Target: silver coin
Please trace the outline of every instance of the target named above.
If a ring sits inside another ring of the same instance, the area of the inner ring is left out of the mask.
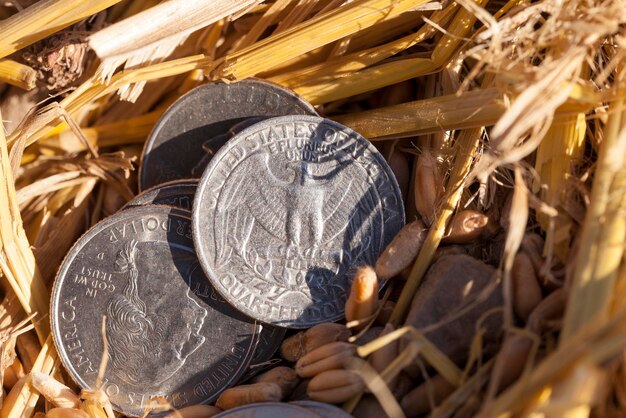
[[[350,287],[353,268],[368,264],[373,266],[377,257],[404,224],[403,204],[399,188],[391,170],[383,158],[370,143],[354,131],[333,121],[311,116],[284,116],[270,119],[253,125],[232,138],[213,158],[200,181],[193,207],[193,233],[200,262],[216,290],[230,303],[243,313],[263,322],[283,327],[302,328],[342,318],[347,293]]]
[[[134,199],[126,203],[122,210],[124,210],[130,207],[150,205],[165,205],[191,211],[194,196],[197,188],[198,179],[184,179],[169,182],[156,186],[138,194]]]
[[[214,401],[222,390],[236,382],[246,369],[254,353],[259,338],[260,324],[242,316],[213,291],[198,263],[193,247],[189,212],[163,206],[145,206],[125,210],[97,224],[78,240],[65,259],[58,273],[53,289],[50,315],[54,340],[61,359],[70,376],[83,388],[94,388],[105,341],[101,334],[102,319],[106,316],[106,343],[109,359],[103,386],[116,410],[128,415],[140,415],[153,397],[165,397],[176,408]]]
[[[198,180],[194,179],[187,179],[173,181],[156,186],[141,193],[132,200],[127,203],[122,209],[124,210],[130,207],[142,206],[154,204],[176,207],[181,209],[190,210],[197,187]],[[259,342],[256,351],[250,363],[251,368],[258,364],[266,362],[271,359],[274,354],[278,349],[284,337],[286,330],[282,328],[274,327],[267,325],[263,325],[259,338]]]
[[[284,417],[295,418],[321,418],[321,416],[309,409],[286,403],[270,402],[265,402],[261,403],[258,403],[246,405],[225,411],[215,416],[215,418],[280,418]]]
[[[314,401],[308,400],[304,400],[300,401],[294,401],[290,403],[310,410],[324,418],[351,418],[352,416],[343,410],[333,405],[321,402]]]
[[[295,114],[303,114],[318,115],[313,107],[294,93],[275,84],[263,80],[247,79],[232,83],[216,82],[208,83],[189,92],[180,98],[168,109],[157,123],[147,140],[142,155],[142,160],[139,172],[139,188],[144,190],[158,184],[178,179],[192,177],[192,170],[206,154],[202,150],[203,144],[208,140],[226,134],[231,127],[247,118],[256,117],[266,117]],[[219,144],[212,144],[211,148],[216,151]]]

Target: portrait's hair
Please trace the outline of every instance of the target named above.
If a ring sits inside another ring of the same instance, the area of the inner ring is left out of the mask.
[[[157,315],[148,315],[146,304],[138,295],[138,272],[135,260],[137,243],[133,240],[127,243],[123,249],[118,253],[116,263],[122,273],[128,273],[128,281],[122,293],[114,296],[107,309],[106,334],[111,369],[122,379],[133,384],[143,383],[140,368],[148,358],[158,359],[161,355],[161,343],[164,338],[165,319]]]

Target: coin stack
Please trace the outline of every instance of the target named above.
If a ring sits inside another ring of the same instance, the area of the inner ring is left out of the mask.
[[[270,364],[289,329],[303,329],[344,319],[344,308],[356,268],[372,264],[404,224],[404,210],[399,186],[384,159],[368,141],[349,128],[318,116],[314,108],[291,92],[261,80],[246,80],[235,83],[210,83],[193,90],[173,104],[156,125],[145,146],[139,176],[141,193],[115,214],[95,225],[76,242],[61,266],[54,285],[50,315],[56,347],[70,376],[83,388],[94,388],[102,356],[109,356],[102,388],[118,412],[133,416],[141,415],[155,397],[164,398],[174,408],[213,403],[225,389],[250,378]],[[319,416],[329,405],[304,402],[300,405],[266,404],[269,415],[310,412],[310,416]]]

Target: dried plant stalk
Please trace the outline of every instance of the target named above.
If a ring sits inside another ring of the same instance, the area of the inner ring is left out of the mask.
[[[571,291],[568,300],[560,343],[562,344],[589,322],[604,322],[610,314],[610,302],[622,256],[624,243],[626,239],[626,220],[623,215],[626,205],[626,167],[624,160],[626,153],[626,112],[624,108],[624,100],[619,100],[612,106],[599,155],[588,208],[581,232],[580,245],[576,258]]]
[[[109,78],[119,66],[125,63],[127,68],[137,67],[147,63],[153,63],[158,62],[171,54],[192,32],[248,7],[259,0],[217,0],[209,2],[180,0],[169,0],[114,24],[92,35],[89,40],[89,44],[103,61],[99,72],[103,79]],[[121,90],[122,98],[133,101],[137,98],[145,83],[140,83],[137,87]]]
[[[298,93],[314,104],[318,104],[340,99],[404,81],[416,77],[432,73],[448,64],[450,59],[456,51],[461,40],[468,35],[476,20],[476,16],[472,12],[461,8],[452,20],[446,32],[435,48],[430,58],[412,58],[394,61],[350,74],[345,77],[299,87],[293,90]],[[485,4],[487,0],[477,0],[476,3],[481,6]]]
[[[589,323],[577,333],[568,338],[553,352],[548,356],[524,379],[516,382],[492,402],[484,406],[477,418],[493,418],[500,417],[506,412],[510,417],[528,406],[528,400],[534,398],[545,389],[556,383],[579,363],[589,361],[601,363],[615,355],[622,352],[626,344],[626,335],[623,331],[626,325],[626,309],[622,309],[603,324],[596,321]]]
[[[34,89],[37,75],[36,71],[30,67],[12,60],[5,59],[0,61],[0,81],[19,87],[25,90],[29,90]]]
[[[598,393],[604,382],[605,376],[603,370],[598,366],[592,363],[583,360],[575,365],[573,369],[556,384],[551,389],[549,397],[544,397],[531,404],[527,411],[529,415],[558,416],[562,418],[585,418],[590,416],[591,410],[598,397]]]
[[[294,91],[315,105],[330,102],[398,83],[406,80],[436,72],[439,68],[428,58],[408,58],[390,62],[369,68],[332,81],[326,80],[324,82],[296,87]]]
[[[242,36],[238,42],[235,50],[239,50],[249,46],[256,42],[266,29],[270,26],[275,23],[279,15],[291,4],[291,0],[275,0],[264,14],[247,33]]]
[[[367,111],[336,116],[334,120],[350,127],[370,139],[375,139],[388,136],[411,136],[437,132],[442,130],[463,129],[471,127],[488,126],[494,124],[506,109],[501,94],[494,87],[466,92],[459,95],[446,95]]]
[[[55,406],[61,408],[78,408],[80,405],[80,399],[70,388],[50,376],[36,371],[31,373],[31,385],[42,395]]]
[[[35,406],[39,397],[39,392],[33,389],[31,384],[27,383],[22,388],[16,401],[12,406],[10,410],[6,412],[6,418],[18,418],[29,417],[33,414]],[[49,335],[44,343],[35,363],[32,370],[34,372],[40,372],[49,375],[51,374],[58,360],[57,354],[53,344],[52,337]]]
[[[18,205],[10,162],[4,130],[0,128],[0,269],[14,291],[27,315],[38,313],[38,320],[48,313],[49,299],[49,293],[42,280],[35,262],[34,256],[22,225],[21,216]],[[39,338],[42,343],[49,334],[49,321],[39,320],[34,323]]]
[[[283,19],[279,22],[278,26],[274,32],[275,35],[286,30],[302,22],[312,11],[316,5],[317,1],[315,0],[299,0],[297,3]]]
[[[460,385],[463,380],[463,372],[443,353],[421,333],[411,326],[405,326],[396,330],[383,335],[372,341],[357,348],[357,354],[362,357],[366,357],[376,351],[393,341],[403,336],[408,335],[414,344],[419,348],[419,352],[428,363],[440,374],[448,381],[456,386]]]
[[[54,33],[68,26],[103,10],[119,2],[121,0],[77,0],[69,2],[64,0],[44,0],[37,3],[0,22],[0,57],[5,57]]]
[[[542,197],[547,204],[553,207],[559,207],[565,194],[565,189],[574,165],[579,163],[583,153],[586,128],[585,114],[580,114],[572,116],[566,115],[555,118],[544,139],[538,147],[535,162],[535,168],[540,176],[542,185],[546,185],[547,189]],[[573,224],[572,220],[563,215],[552,218],[542,213],[538,213],[537,217],[546,234],[548,245],[562,262],[567,262],[571,240]],[[533,188],[534,193],[538,191],[540,184],[535,184]]]
[[[431,37],[436,31],[434,27],[425,24],[416,32],[384,45],[356,52],[332,61],[322,63],[300,70],[281,74],[271,78],[271,80],[292,89],[300,85],[311,83],[315,80],[327,80],[348,75],[395,55]],[[457,4],[452,4],[444,10],[433,14],[432,21],[445,25],[457,8]]]
[[[58,106],[65,111],[70,118],[78,115],[80,111],[98,99],[116,91],[120,87],[132,83],[157,79],[182,74],[205,67],[211,59],[202,54],[169,61],[141,68],[119,72],[113,76],[109,84],[100,83],[93,78],[89,79],[61,101]],[[29,124],[14,131],[8,138],[9,146],[24,136],[26,147],[40,139],[60,131],[64,129],[59,121],[60,113],[48,108],[50,115],[40,115],[38,123]]]
[[[292,58],[296,57],[373,25],[382,19],[388,19],[427,2],[427,0],[358,0],[302,23],[286,31],[256,43],[231,55],[226,56],[213,72],[214,78],[225,78],[233,80],[242,79],[260,73]]]
[[[431,412],[428,418],[448,418],[452,417],[455,411],[463,405],[467,403],[468,399],[475,393],[479,391],[489,378],[489,374],[491,371],[493,366],[494,360],[492,359],[481,367],[468,379]]]
[[[523,239],[528,221],[528,192],[520,168],[515,166],[515,178],[514,189],[511,201],[510,211],[507,215],[509,221],[509,225],[506,237],[503,258],[503,283],[502,288],[504,304],[504,326],[509,329],[514,326],[513,319],[513,290],[511,274],[515,257]]]
[[[100,148],[118,146],[132,144],[143,144],[156,123],[163,113],[162,109],[132,118],[124,120],[82,129],[82,132],[89,141]],[[73,135],[72,131],[64,131],[59,135]],[[82,143],[80,148],[73,151],[75,151],[87,149]]]
[[[333,119],[355,130],[371,140],[418,136],[448,130],[466,129],[494,125],[506,110],[504,95],[495,88],[485,88],[456,94],[445,95],[381,108],[359,112],[334,116]],[[591,110],[592,106],[580,103],[573,99],[556,110],[558,115],[566,115],[575,112],[585,112]]]
[[[368,388],[377,398],[385,412],[390,418],[402,418],[405,416],[400,406],[397,402],[386,383],[367,362],[357,358],[353,358],[351,362],[350,368],[361,376],[362,381],[366,384]]]
[[[434,222],[419,253],[391,317],[390,322],[396,326],[400,325],[405,318],[415,293],[433,257],[435,252],[445,233],[447,224],[460,200],[465,186],[465,180],[468,175],[478,147],[481,133],[481,129],[472,129],[462,131],[455,145],[456,151],[456,159],[446,187],[447,196],[440,207]]]
[[[128,56],[140,48],[151,46],[171,36],[190,33],[196,30],[209,25],[223,18],[258,2],[258,0],[217,0],[209,2],[191,2],[182,0],[168,0],[116,23],[91,35],[89,39],[89,44],[101,59],[115,57]]]

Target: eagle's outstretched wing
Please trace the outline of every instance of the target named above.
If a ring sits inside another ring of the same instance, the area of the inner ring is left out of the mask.
[[[358,192],[359,199],[355,206],[354,213],[351,219],[350,229],[345,235],[344,241],[351,250],[352,263],[361,264],[374,264],[376,260],[372,256],[377,256],[378,251],[382,250],[381,245],[383,245],[382,222],[381,216],[382,204],[375,186],[369,183],[361,183]],[[361,258],[365,255],[366,259]]]
[[[275,178],[270,172],[267,164],[269,156],[260,152],[250,156],[244,160],[231,171],[219,195],[215,216],[215,236],[220,237],[216,243],[216,263],[221,264],[230,258],[233,248],[242,248],[249,239],[255,222],[272,235],[280,239],[285,239],[285,226],[287,215],[287,209],[284,204],[289,183],[283,182]]]
[[[351,216],[351,210],[346,204],[347,198],[353,193],[352,189],[353,181],[351,180],[344,189],[340,190],[333,194],[327,194],[325,197],[322,213],[324,232],[322,236],[321,242],[326,243],[333,240],[335,237],[343,232],[349,224]]]
[[[344,241],[352,239],[352,235],[357,234],[359,229],[369,216],[377,211],[378,205],[373,187],[374,186],[351,179],[343,191],[326,196],[323,209],[324,229],[324,233],[322,237],[322,242],[326,243],[334,239],[339,235],[345,233],[351,236],[346,236]],[[346,231],[352,222],[352,227],[350,231]]]

